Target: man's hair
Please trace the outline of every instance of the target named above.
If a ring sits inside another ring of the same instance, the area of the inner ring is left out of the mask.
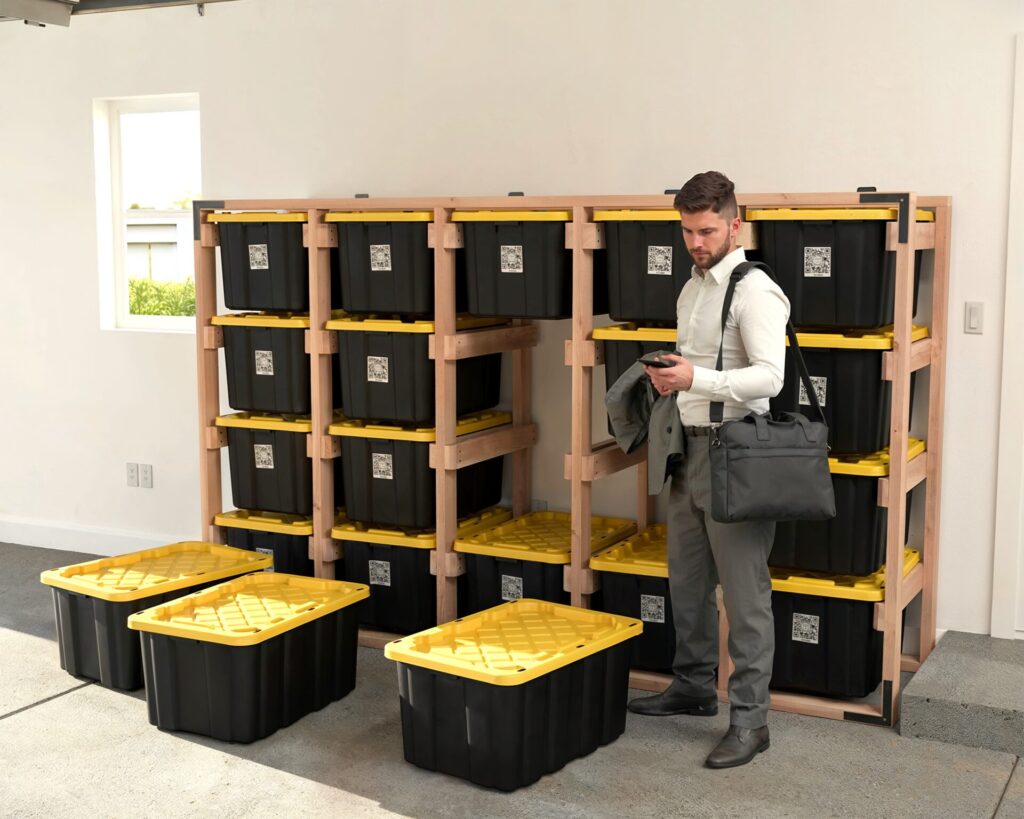
[[[676,195],[673,204],[675,209],[688,214],[711,210],[722,215],[727,220],[734,218],[738,213],[734,183],[717,170],[697,174],[687,181]]]

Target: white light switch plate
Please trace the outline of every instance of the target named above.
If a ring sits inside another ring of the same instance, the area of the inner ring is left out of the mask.
[[[982,334],[983,330],[983,302],[965,302],[964,325],[964,332],[970,334]]]

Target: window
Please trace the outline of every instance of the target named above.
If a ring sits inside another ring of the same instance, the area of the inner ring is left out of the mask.
[[[102,326],[109,328],[169,330],[194,330],[195,300],[192,222],[192,199],[199,197],[201,180],[198,94],[96,100],[94,104],[95,147]]]

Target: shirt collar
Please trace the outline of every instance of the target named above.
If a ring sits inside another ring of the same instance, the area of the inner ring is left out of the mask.
[[[746,260],[744,249],[740,246],[728,254],[719,262],[711,268],[709,272],[716,283],[719,284],[728,279],[735,267],[742,262]],[[697,279],[702,278],[695,264],[691,271],[691,277]]]

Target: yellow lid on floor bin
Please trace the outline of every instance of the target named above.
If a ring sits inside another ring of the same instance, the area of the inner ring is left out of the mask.
[[[566,512],[551,511],[547,512],[531,512],[470,537],[456,538],[453,549],[457,552],[553,564],[568,564],[571,558],[571,515]],[[591,518],[591,534],[590,551],[595,552],[636,532],[636,522],[626,519],[595,516]]]
[[[522,598],[389,643],[384,647],[387,659],[499,686],[512,686],[526,683],[640,634],[643,628],[641,620],[532,599]]]
[[[642,532],[602,550],[590,557],[589,568],[600,571],[663,578],[668,578],[667,543],[667,524],[655,524],[648,527]]]
[[[271,556],[223,545],[197,541],[185,541],[161,547],[71,565],[43,572],[40,578],[43,584],[112,602],[132,601],[250,572],[261,572],[273,564]]]
[[[362,584],[277,573],[262,573],[248,575],[131,615],[128,619],[128,627],[135,630],[232,646],[255,645],[323,616],[358,602],[369,596],[369,586]]]
[[[885,599],[885,576],[886,568],[884,565],[871,575],[863,576],[833,575],[815,572],[796,572],[786,569],[770,568],[773,592],[783,592],[867,602],[877,602]],[[903,574],[905,578],[920,561],[920,552],[906,546],[904,550]]]

